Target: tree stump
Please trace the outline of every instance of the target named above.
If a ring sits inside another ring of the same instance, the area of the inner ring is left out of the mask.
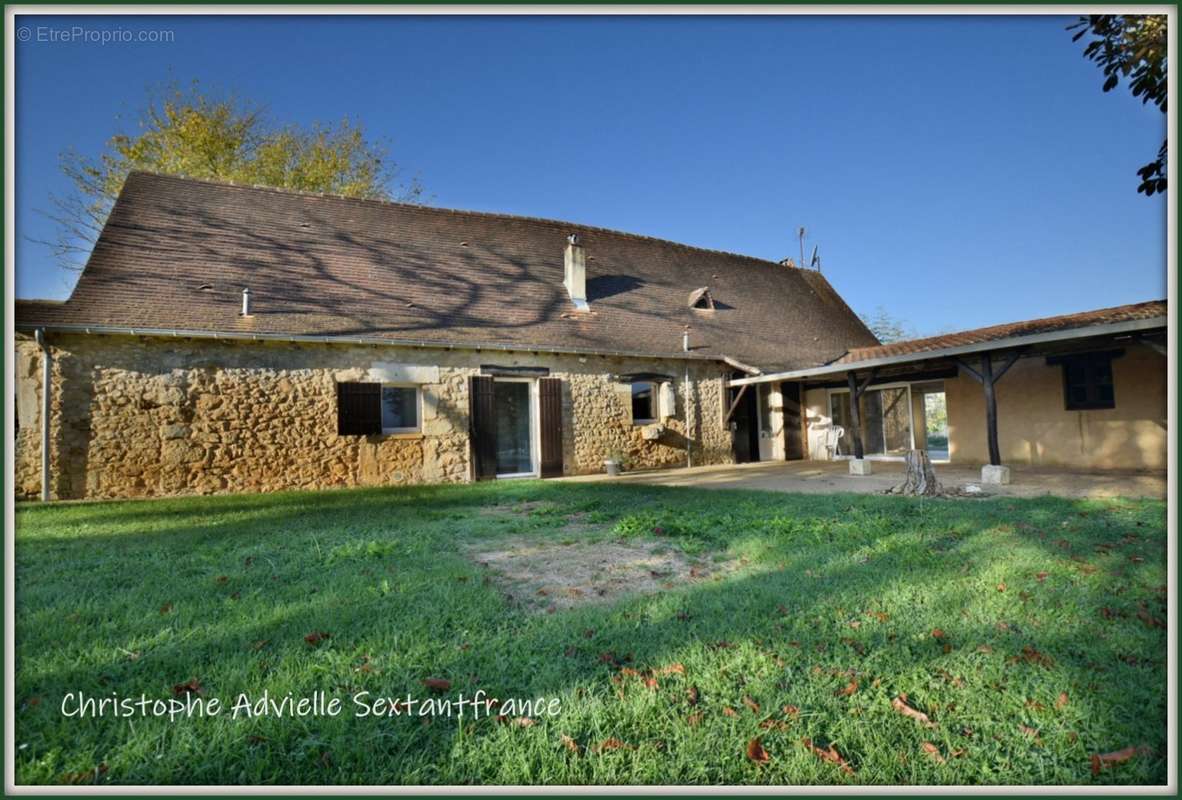
[[[924,496],[931,497],[943,494],[943,490],[936,476],[927,452],[923,450],[913,449],[908,452],[905,458],[906,470],[904,482],[891,489],[889,493],[910,496]]]

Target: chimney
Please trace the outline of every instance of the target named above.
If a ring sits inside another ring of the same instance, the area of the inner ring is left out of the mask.
[[[586,295],[586,279],[585,252],[579,241],[578,235],[573,233],[568,236],[568,243],[565,249],[564,258],[565,273],[564,284],[572,302],[578,311],[589,311]]]

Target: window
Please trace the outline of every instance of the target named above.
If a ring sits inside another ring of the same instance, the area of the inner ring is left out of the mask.
[[[394,433],[417,432],[419,428],[419,389],[414,386],[383,385],[381,391],[381,425],[383,433]]]
[[[1114,389],[1111,364],[1114,353],[1090,353],[1079,355],[1063,356],[1048,362],[1061,364],[1063,372],[1065,406],[1067,410],[1081,410],[1110,409],[1115,407]]]
[[[634,423],[650,423],[655,421],[657,415],[656,402],[656,390],[655,383],[651,381],[638,381],[632,383],[632,418]]]

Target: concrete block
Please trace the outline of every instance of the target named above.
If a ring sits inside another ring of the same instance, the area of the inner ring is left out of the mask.
[[[1004,485],[1010,484],[1011,480],[1011,473],[1009,467],[1002,465],[984,465],[982,468],[981,481],[983,484]]]
[[[866,459],[849,459],[849,474],[857,476],[867,476],[872,474],[872,462]]]

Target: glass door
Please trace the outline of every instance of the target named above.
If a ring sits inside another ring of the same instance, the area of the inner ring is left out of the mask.
[[[496,421],[496,467],[498,476],[528,475],[535,471],[533,460],[533,408],[530,383],[526,381],[506,381],[498,379],[494,384],[495,415]]]
[[[863,394],[859,405],[863,450],[866,456],[887,456],[902,457],[912,446],[911,404],[909,386],[870,389]],[[836,456],[851,456],[853,452],[852,423],[850,411],[850,395],[848,391],[838,391],[830,394],[830,410],[833,425],[843,427],[847,433],[838,442]]]

